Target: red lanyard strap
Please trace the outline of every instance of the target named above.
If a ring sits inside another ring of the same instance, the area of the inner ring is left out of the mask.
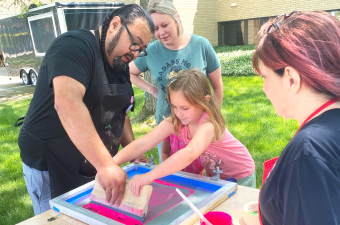
[[[321,111],[327,107],[340,100],[340,98],[333,98],[322,105],[311,114],[301,125],[294,135],[295,136],[304,125],[312,118]]]

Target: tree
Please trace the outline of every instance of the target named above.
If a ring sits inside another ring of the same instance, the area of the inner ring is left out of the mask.
[[[0,12],[4,14],[9,12],[12,13],[22,13],[22,14],[28,11],[29,9],[41,6],[42,5],[44,0],[0,0]],[[47,4],[48,1],[45,0]]]
[[[332,15],[340,21],[340,11],[333,11],[329,13],[331,14]]]
[[[155,113],[156,105],[156,101],[157,99],[152,95],[146,92],[145,93],[145,100],[144,105],[142,109],[138,118],[138,120],[144,120],[148,117],[146,116],[152,115]],[[144,79],[150,83],[154,85],[156,85],[151,75],[151,73],[150,71],[146,71],[145,73],[144,71]],[[149,1],[150,0],[140,0],[140,4],[142,8],[147,9],[147,8]],[[157,39],[154,36],[151,41],[151,42]]]

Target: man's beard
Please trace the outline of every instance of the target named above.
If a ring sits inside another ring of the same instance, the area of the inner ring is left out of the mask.
[[[127,66],[128,68],[129,62],[127,62],[125,63],[121,61],[121,56],[114,58],[113,65],[114,66],[113,70],[118,71],[125,70],[126,68]]]
[[[132,61],[133,57],[133,55],[129,53],[126,54],[122,56],[119,56],[114,58],[112,64],[114,68],[113,69],[118,71],[125,70],[127,67],[130,61]],[[120,39],[122,31],[123,31],[123,26],[122,26],[116,35],[111,41],[109,44],[108,48],[106,51],[108,55],[112,54],[113,50],[114,50],[118,43],[119,38]],[[121,60],[123,56],[127,56],[132,60],[127,61],[126,63]]]

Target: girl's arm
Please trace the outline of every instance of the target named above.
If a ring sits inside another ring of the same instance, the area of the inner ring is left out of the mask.
[[[154,86],[139,76],[141,73],[141,72],[137,67],[134,62],[130,62],[132,63],[129,63],[130,71],[130,77],[132,84],[145,91],[150,93],[151,94],[156,98],[158,97],[158,88]]]
[[[119,165],[123,164],[131,160],[136,158],[154,147],[160,142],[170,135],[174,133],[173,125],[172,123],[165,120],[164,120],[150,132],[144,136],[132,142],[116,154],[113,158],[114,162]]]
[[[170,157],[171,151],[170,141],[163,141],[162,144],[162,149],[161,153],[162,161],[164,161]]]
[[[193,138],[187,146],[179,151],[172,155],[166,160],[146,174],[140,175],[135,175],[129,185],[132,192],[135,196],[139,196],[140,187],[144,185],[149,184],[156,179],[172,174],[181,170],[187,166],[200,156],[206,149],[210,144],[215,136],[213,123],[209,122],[205,122],[200,124],[195,133]]]

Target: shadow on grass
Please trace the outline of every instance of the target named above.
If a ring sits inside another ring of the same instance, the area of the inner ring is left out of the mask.
[[[14,124],[18,118],[24,116],[27,110],[30,100],[23,100],[25,101],[9,102],[5,104],[0,104],[0,113],[1,117],[0,132],[0,147],[1,145],[0,157],[0,224],[15,224],[34,216],[31,201],[27,191],[22,171],[22,162],[20,156],[20,151],[17,143],[20,127],[14,127]]]
[[[18,106],[16,107],[18,108],[17,110],[13,108],[13,104],[6,104],[0,103],[0,108],[1,122],[1,126],[9,126],[14,128],[14,124],[16,121],[18,119],[26,114],[27,109],[19,110],[21,109],[23,104],[21,104]]]
[[[27,192],[26,188],[25,183],[13,186],[8,190],[4,190],[1,187],[0,196],[0,224],[9,225],[16,224],[29,218],[34,216],[33,207],[32,208],[31,200]],[[2,185],[6,185],[6,183]]]
[[[25,113],[21,113],[21,110],[15,110],[12,105],[8,105],[0,104],[1,125],[0,126],[0,145],[2,149],[1,150],[0,156],[5,153],[9,154],[18,153],[19,149],[17,145],[19,130],[20,132],[20,127],[14,127],[14,124],[18,118],[22,117]],[[2,163],[1,158],[3,157],[0,157],[0,163]]]

